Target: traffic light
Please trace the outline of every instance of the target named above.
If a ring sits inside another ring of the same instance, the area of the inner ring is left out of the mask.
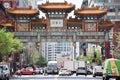
[[[104,55],[104,47],[101,47],[101,54]]]
[[[23,52],[23,50],[21,50],[20,53],[21,55]]]
[[[8,57],[11,57],[13,55],[10,53],[8,53]]]
[[[84,50],[84,56],[86,56],[86,49],[84,47],[83,52]]]
[[[97,58],[97,55],[95,51],[94,54],[94,59]]]
[[[93,57],[92,62],[96,62],[96,59],[94,58]]]
[[[16,62],[19,62],[19,57],[16,57]]]
[[[96,52],[94,52],[92,62],[96,62],[97,55]]]

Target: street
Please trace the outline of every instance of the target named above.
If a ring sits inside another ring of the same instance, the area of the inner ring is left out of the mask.
[[[76,76],[75,74],[71,76],[65,76],[51,75],[45,75],[47,76],[39,75],[28,75],[16,76],[18,75],[13,76],[10,80],[102,80],[102,77],[97,77],[95,78],[91,76],[93,75],[89,75],[86,77],[83,75]]]

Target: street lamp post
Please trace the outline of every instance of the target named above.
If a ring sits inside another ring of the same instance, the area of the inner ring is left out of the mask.
[[[40,42],[37,42],[38,53],[40,53]]]
[[[97,55],[95,50],[95,46],[93,46],[93,56],[94,54],[93,62],[96,62],[96,59]]]
[[[114,46],[112,46],[112,58],[114,58]]]
[[[76,42],[73,42],[74,51],[73,56],[73,60],[77,59],[76,58]]]

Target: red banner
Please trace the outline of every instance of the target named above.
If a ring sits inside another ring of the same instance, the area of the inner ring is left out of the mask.
[[[110,42],[105,42],[105,58],[109,58],[110,56]]]

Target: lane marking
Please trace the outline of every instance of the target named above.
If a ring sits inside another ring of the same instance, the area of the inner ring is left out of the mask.
[[[54,78],[54,80],[58,80],[58,75],[55,75]]]

